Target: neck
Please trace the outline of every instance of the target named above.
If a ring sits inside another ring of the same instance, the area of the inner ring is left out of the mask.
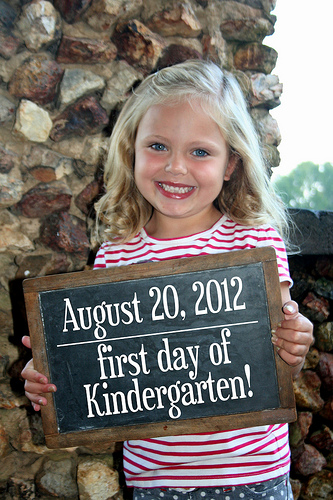
[[[173,218],[161,217],[155,210],[152,217],[145,227],[147,233],[151,236],[158,239],[173,239],[188,236],[202,232],[211,228],[222,216],[221,212],[214,208],[212,212],[205,219],[193,217],[187,218]]]

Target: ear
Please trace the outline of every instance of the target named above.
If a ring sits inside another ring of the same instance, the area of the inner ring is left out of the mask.
[[[239,157],[237,154],[233,153],[231,153],[229,157],[228,162],[225,173],[224,178],[225,182],[226,181],[230,180],[230,178],[237,166],[239,161]]]

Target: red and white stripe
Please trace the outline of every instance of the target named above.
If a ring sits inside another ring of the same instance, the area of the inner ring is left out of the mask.
[[[146,488],[157,487],[169,487],[180,488],[189,487],[234,486],[259,482],[278,477],[289,472],[290,458],[287,424],[272,425],[227,431],[129,441],[124,444],[124,469],[127,485]],[[126,265],[147,261],[158,261],[268,246],[272,246],[276,252],[280,281],[287,281],[291,282],[284,243],[276,231],[267,224],[256,228],[239,225],[223,215],[220,220],[210,229],[201,233],[182,238],[161,240],[150,237],[143,228],[130,242],[119,245],[107,242],[102,245],[97,254],[94,268],[101,268]]]

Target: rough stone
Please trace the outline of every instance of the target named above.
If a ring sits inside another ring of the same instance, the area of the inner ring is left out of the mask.
[[[6,456],[10,453],[9,439],[8,438],[5,427],[0,424],[0,459]]]
[[[23,159],[23,163],[34,178],[42,182],[49,182],[60,179],[65,176],[71,174],[74,170],[75,159],[67,157],[40,145],[36,145],[31,150]]]
[[[259,133],[261,140],[265,145],[272,146],[278,146],[281,141],[281,134],[278,125],[277,121],[270,115],[266,109],[258,108],[254,108],[251,110],[251,114],[255,122],[255,125]]]
[[[0,353],[0,381],[4,381],[7,377],[7,372],[9,361],[9,357],[6,355],[1,355]],[[0,264],[1,262],[1,255],[0,257]]]
[[[109,143],[109,138],[104,132],[91,136],[81,137],[75,136],[68,139],[64,138],[61,142],[54,143],[51,145],[53,150],[54,150],[65,156],[69,156],[74,159],[74,163],[73,167],[76,174],[79,178],[81,178],[86,175],[94,175],[96,170],[96,166],[101,167],[101,161],[105,156],[107,152]]]
[[[163,36],[167,37],[180,35],[184,37],[198,37],[202,30],[202,27],[196,16],[190,3],[183,1],[184,2],[172,4],[169,8],[165,8],[153,14],[153,16],[147,21],[147,25],[151,30],[160,34]]]
[[[308,294],[302,302],[302,306],[306,306],[307,310],[307,316],[311,319],[317,321],[321,323],[328,319],[330,312],[329,301],[322,297],[317,297],[313,292],[309,292]]]
[[[21,232],[19,220],[7,211],[1,214],[0,221],[0,252],[11,251],[17,253],[28,252],[34,249],[34,245],[26,235],[22,232]]]
[[[155,68],[158,60],[161,55],[162,51],[166,44],[162,37],[154,33],[142,23],[137,20],[131,20],[131,22],[118,24],[113,35],[113,40],[118,49],[118,55],[130,64],[146,73],[148,73]]]
[[[17,15],[16,11],[9,3],[2,0],[0,3],[0,26],[9,29],[13,28]]]
[[[164,50],[157,64],[158,68],[162,68],[170,66],[179,63],[183,62],[190,59],[202,59],[202,55],[196,50],[186,46],[177,44],[171,44]]]
[[[38,491],[43,494],[49,495],[53,497],[62,497],[68,499],[77,499],[78,494],[77,485],[75,479],[75,470],[76,464],[72,455],[59,452],[53,454],[45,459],[39,472],[36,477],[36,483]]]
[[[298,479],[294,479],[290,478],[290,482],[292,490],[293,496],[293,500],[298,500],[301,492],[302,483]]]
[[[322,470],[310,478],[303,489],[302,494],[302,500],[333,500],[333,472],[326,470]]]
[[[2,78],[3,82],[8,83],[14,71],[27,59],[31,56],[31,52],[27,50],[23,50],[22,52],[19,52],[8,60],[6,60],[0,57],[0,78]]]
[[[42,458],[34,453],[20,453],[16,450],[3,458],[0,463],[0,481],[9,481],[13,477],[19,477],[29,479],[33,479],[36,472],[40,466]],[[11,419],[15,421],[17,426],[18,422],[16,415],[14,418],[14,411],[10,412],[6,412],[11,416]],[[26,497],[15,496],[17,497],[8,497],[15,499],[24,498]],[[16,411],[20,412],[19,410]]]
[[[6,59],[9,59],[15,55],[19,48],[21,44],[21,40],[4,27],[0,25],[0,56]]]
[[[10,385],[9,387],[7,383],[0,383],[0,408],[2,409],[11,410],[14,408],[18,408],[24,404],[25,399],[23,398],[26,398],[22,396],[20,397],[15,395],[12,391]],[[4,300],[1,300],[2,305],[3,304]],[[0,296],[2,299],[1,294],[0,292]]]
[[[61,37],[61,17],[58,11],[53,6],[51,2],[41,0],[37,0],[24,6],[20,18],[17,23],[17,25],[20,30],[26,45],[28,49],[36,52],[43,48],[45,48],[59,41]]]
[[[274,10],[276,6],[277,0],[261,0],[262,7],[263,7],[265,12],[268,14],[273,10]]]
[[[297,421],[290,423],[290,447],[297,448],[304,444],[304,441],[306,438],[313,420],[312,412],[298,412]]]
[[[323,277],[318,280],[314,283],[313,290],[316,294],[321,296],[327,299],[333,300],[333,282]]]
[[[17,279],[34,278],[32,277],[54,274],[65,273],[69,271],[70,265],[66,255],[57,253],[43,249],[38,249],[37,251],[26,255],[17,256],[15,260],[18,266],[19,266],[15,277]]]
[[[325,403],[323,408],[322,409],[319,413],[319,415],[323,418],[328,421],[333,422],[333,396],[331,396]]]
[[[233,59],[233,54],[231,50],[231,44],[228,44],[223,38],[220,30],[216,30],[209,34],[204,34],[202,38],[203,55],[210,60],[223,67],[228,70],[230,70],[234,68]]]
[[[86,215],[90,215],[93,211],[93,207],[94,203],[101,192],[102,188],[102,181],[94,180],[86,186],[78,195],[75,199],[75,205]]]
[[[10,298],[8,292],[5,288],[0,285],[0,310],[7,312],[11,312],[11,303]],[[7,399],[8,395],[4,394],[2,390],[1,383],[0,385],[0,409],[1,407],[5,407],[8,409],[14,407],[15,405],[11,406],[10,404],[7,408],[7,406],[3,406],[3,403],[4,399]],[[4,387],[6,387],[5,384]]]
[[[6,149],[1,143],[0,145],[0,174],[8,174],[12,169],[15,166],[18,155],[12,151],[8,149]]]
[[[16,120],[14,130],[20,133],[27,139],[34,142],[45,142],[48,138],[53,124],[48,112],[29,100],[22,99],[18,108],[16,115]]]
[[[332,452],[333,450],[333,433],[331,429],[327,426],[323,424],[322,428],[316,431],[312,434],[311,435],[309,440],[311,444],[321,451],[324,452]]]
[[[293,463],[293,467],[295,471],[303,476],[308,476],[316,473],[322,470],[326,465],[326,461],[324,457],[316,448],[309,444],[305,444],[303,453]]]
[[[319,361],[317,369],[317,372],[320,378],[322,386],[322,390],[328,393],[333,394],[333,354],[326,352],[321,352],[319,357]]]
[[[242,46],[237,50],[234,56],[234,64],[236,69],[244,71],[253,71],[260,72],[265,74],[269,74],[274,68],[276,64],[278,55],[276,51],[272,48],[258,43],[250,43]]]
[[[315,279],[302,271],[298,271],[297,269],[294,269],[292,275],[295,285],[293,286],[291,291],[293,299],[297,302],[300,303],[310,289],[312,289],[315,282]],[[296,263],[299,259],[296,257],[291,257],[290,263],[293,259]]]
[[[3,254],[0,254],[0,268],[1,270],[0,281],[6,291],[10,291],[9,283],[10,283],[14,280],[16,271],[17,271],[17,267],[13,260],[13,256],[4,252]],[[2,358],[0,355],[0,380],[2,379],[1,374]],[[5,360],[8,356],[4,356]]]
[[[226,40],[230,40],[246,42],[261,42],[267,36],[273,34],[275,18],[267,16],[263,17],[263,15],[260,4],[257,5],[258,8],[235,1],[224,1],[221,10],[221,14],[222,22],[220,28],[223,36]]]
[[[8,482],[8,493],[12,499],[16,499],[16,498],[28,500],[32,500],[36,498],[36,490],[34,480],[33,478],[29,479],[24,478],[15,476],[12,476]]]
[[[72,196],[72,193],[67,185],[61,181],[55,181],[50,183],[41,183],[34,187],[24,194],[22,198],[16,207],[18,213],[23,215],[24,217],[33,218],[37,218],[48,215],[55,212],[65,211],[69,210]]]
[[[133,68],[125,61],[117,61],[111,78],[107,82],[106,87],[100,102],[103,107],[108,111],[110,111],[118,105],[124,102],[128,98],[128,93],[135,83],[142,80],[142,74],[137,71]]]
[[[14,73],[9,83],[8,87],[10,94],[20,99],[24,98],[34,102],[40,105],[44,105],[53,101],[56,97],[59,85],[64,72],[61,66],[47,56],[42,54],[37,54],[24,62]]]
[[[92,0],[54,0],[54,6],[61,14],[67,23],[74,23],[78,21],[83,13],[85,12],[92,2]]]
[[[97,133],[107,126],[109,122],[108,116],[105,110],[100,105],[97,99],[93,96],[89,96],[81,99],[72,105],[68,107],[59,115],[55,118],[53,128],[50,134],[50,138],[55,141],[59,141],[71,135],[76,135],[83,136],[87,134],[92,134]]]
[[[13,168],[9,172],[4,174],[0,173],[0,208],[4,208],[12,206],[20,200],[22,195],[23,185],[24,185],[21,176],[20,170],[17,168]]]
[[[87,22],[92,28],[98,32],[110,32],[120,19],[127,20],[136,17],[140,12],[143,4],[143,0],[95,0],[86,13],[85,18]]]
[[[251,76],[251,92],[250,105],[253,107],[260,106],[269,109],[275,108],[276,106],[280,105],[280,97],[282,93],[283,87],[279,80],[278,76],[272,75],[266,75],[262,73],[257,73]]]
[[[333,259],[329,259],[331,258],[327,256],[321,256],[321,257],[317,259],[315,265],[315,269],[316,271],[319,275],[320,276],[328,278],[333,279]]]
[[[114,496],[119,490],[118,472],[109,467],[108,464],[103,461],[96,458],[88,458],[83,460],[78,464],[77,477],[80,499],[83,500],[107,500]]]
[[[81,258],[87,258],[89,253],[90,247],[88,238],[86,232],[86,225],[82,220],[65,212],[54,214],[52,214],[44,219],[41,227],[40,240],[43,244],[52,249],[59,252],[67,252],[71,254],[75,253],[79,254]]]
[[[4,124],[10,122],[14,119],[15,115],[15,104],[10,100],[4,96],[0,94],[0,124]]]
[[[316,324],[314,329],[315,345],[320,351],[328,352],[332,351],[333,347],[333,335],[332,322],[328,321],[321,324]]]
[[[66,106],[73,103],[84,95],[104,89],[105,85],[105,80],[91,71],[79,69],[66,69],[61,83],[59,100],[60,104]]]
[[[307,409],[314,412],[317,412],[323,408],[324,402],[320,395],[320,391],[321,383],[319,376],[314,372],[310,370],[300,372],[293,382],[296,403],[300,409]]]
[[[318,365],[320,357],[320,355],[319,351],[315,347],[311,347],[306,357],[304,364],[303,369],[310,369],[314,370]]]
[[[117,48],[111,41],[105,40],[96,40],[85,38],[72,37],[67,35],[64,35],[60,44],[57,56],[57,61],[61,63],[80,63],[85,64],[106,63],[114,60],[117,55]]]
[[[265,37],[274,34],[274,28],[272,24],[268,19],[262,18],[251,18],[249,19],[233,19],[227,20],[222,22],[221,26],[221,30],[223,37],[227,40],[235,40],[245,42],[261,42]]]

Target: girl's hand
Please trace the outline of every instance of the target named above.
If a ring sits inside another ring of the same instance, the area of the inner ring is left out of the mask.
[[[292,372],[294,376],[302,369],[305,359],[310,347],[314,341],[313,336],[313,324],[305,317],[299,313],[298,305],[295,301],[289,300],[283,304],[284,319],[278,324],[276,329],[272,330],[272,343],[279,349],[278,351],[281,358],[292,367]]]
[[[39,411],[42,406],[46,406],[47,400],[43,395],[43,394],[56,391],[56,386],[53,384],[49,384],[47,377],[41,374],[34,369],[33,359],[31,359],[24,368],[21,373],[22,376],[25,380],[25,394],[30,400],[35,411]],[[22,342],[26,347],[31,348],[30,338],[26,336],[22,338]]]

